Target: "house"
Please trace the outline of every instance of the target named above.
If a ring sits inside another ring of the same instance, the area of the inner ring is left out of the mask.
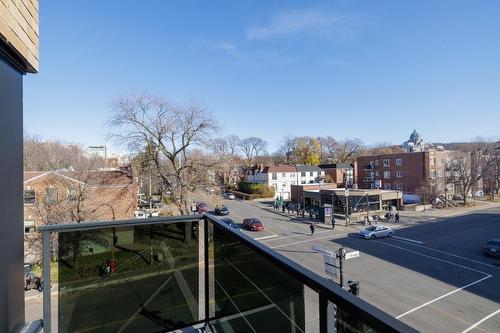
[[[120,168],[118,169],[108,169],[101,171],[71,171],[63,170],[43,172],[24,172],[24,217],[25,233],[35,232],[37,226],[48,224],[55,224],[72,221],[85,221],[127,219],[132,219],[137,206],[138,183],[129,168]]]
[[[286,200],[290,199],[291,195],[291,191],[290,186],[297,184],[297,174],[296,167],[287,165],[279,166],[267,166],[257,165],[252,168],[247,175],[247,182],[263,184],[267,184],[269,186],[274,188],[276,197],[280,197]]]
[[[317,166],[301,165],[296,165],[297,175],[297,184],[306,184],[317,183],[319,179],[324,179],[325,174],[324,170]]]
[[[325,173],[325,177],[332,182],[337,184],[340,187],[352,187],[355,183],[355,169],[354,164],[346,163],[334,163],[330,164],[321,164],[317,166],[322,169]]]

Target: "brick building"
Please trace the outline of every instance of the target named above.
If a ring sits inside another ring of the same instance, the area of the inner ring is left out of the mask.
[[[324,171],[328,181],[335,183],[339,187],[352,187],[355,183],[355,170],[354,165],[347,163],[335,163],[331,164],[320,164],[319,167]]]
[[[431,148],[424,151],[420,151],[375,155],[361,156],[357,158],[357,182],[358,188],[371,189],[376,188],[401,190],[405,193],[416,193],[419,187],[423,185],[425,181],[430,180],[434,182],[444,192],[447,170],[452,162],[458,159],[467,157],[466,153]],[[451,184],[447,184],[448,194],[452,196],[453,190],[449,188]]]
[[[37,226],[48,223],[61,223],[69,221],[82,221],[124,219],[132,219],[137,206],[138,183],[128,167],[103,171],[64,171],[24,172],[24,215],[25,231],[30,234]]]

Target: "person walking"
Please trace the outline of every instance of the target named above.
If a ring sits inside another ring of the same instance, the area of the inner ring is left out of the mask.
[[[315,229],[314,225],[312,222],[310,225],[311,235],[309,236],[313,236]]]
[[[282,207],[282,213],[285,213],[285,208],[286,210],[284,202],[281,207]]]
[[[332,225],[332,230],[334,230],[335,226],[335,221],[336,223],[334,216],[332,212],[332,221],[331,219]]]
[[[400,221],[400,219],[399,212],[396,212],[395,217],[395,223],[399,223]]]

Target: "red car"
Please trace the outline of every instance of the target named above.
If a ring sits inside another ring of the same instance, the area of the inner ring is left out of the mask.
[[[245,228],[252,231],[262,231],[264,230],[264,226],[262,222],[256,218],[248,218],[243,220],[243,224],[244,228]]]
[[[201,203],[201,202],[196,205],[196,211],[200,213],[208,212],[208,207],[205,203]]]

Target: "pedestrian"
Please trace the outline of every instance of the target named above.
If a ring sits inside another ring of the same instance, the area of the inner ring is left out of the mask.
[[[400,219],[399,212],[396,212],[395,219],[395,223],[399,223],[400,221]]]
[[[290,204],[287,204],[287,208],[288,214],[290,214],[291,206]]]
[[[335,226],[335,222],[336,222],[333,213],[332,215],[332,221],[331,219],[332,225],[332,230],[334,230]]]
[[[313,236],[313,234],[315,230],[314,224],[312,222],[310,225],[311,235],[309,236]]]
[[[366,216],[364,216],[364,224],[365,226],[368,225],[368,217]]]
[[[282,213],[285,213],[285,206],[283,202],[282,207]]]

